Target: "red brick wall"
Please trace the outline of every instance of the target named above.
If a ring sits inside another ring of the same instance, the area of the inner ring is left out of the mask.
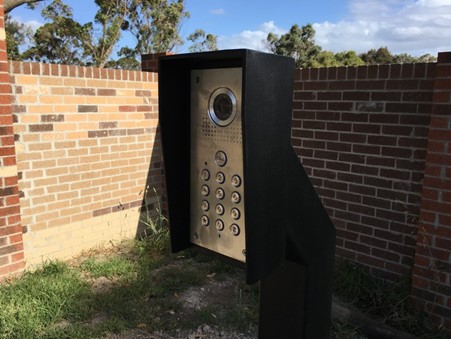
[[[8,65],[6,51],[3,8],[3,0],[0,0],[0,277],[19,272],[24,268],[24,257],[21,221],[19,201],[18,178],[16,162],[16,156],[14,144],[13,119],[11,107],[11,89],[9,83]]]
[[[425,176],[423,186],[420,219],[413,274],[413,283],[412,294],[419,305],[425,308],[439,325],[443,325],[451,331],[451,53],[439,53],[434,86],[433,103],[429,136],[429,142],[427,150]]]
[[[374,274],[390,279],[409,274],[412,266],[416,242],[416,234],[421,198],[421,191],[429,125],[435,64],[408,64],[353,67],[327,68],[298,70],[295,84],[292,141],[302,162],[337,228],[337,255],[365,265]]]

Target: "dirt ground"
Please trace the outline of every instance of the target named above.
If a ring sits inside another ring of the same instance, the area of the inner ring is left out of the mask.
[[[182,308],[177,310],[178,317],[183,317],[188,316],[195,310],[199,309],[207,304],[213,303],[218,304],[225,308],[232,303],[236,302],[236,299],[230,296],[233,292],[237,290],[239,282],[233,278],[229,278],[224,281],[211,280],[206,284],[202,286],[193,287],[184,292],[180,297],[182,304]],[[226,331],[206,324],[193,331],[176,331],[176,334],[154,333],[150,333],[140,329],[134,329],[118,334],[110,334],[103,339],[216,339],[220,338],[227,339],[253,339],[257,338],[257,328],[251,328],[248,334],[243,333]]]

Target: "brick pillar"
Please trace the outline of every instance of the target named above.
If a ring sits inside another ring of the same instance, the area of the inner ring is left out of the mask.
[[[416,304],[430,314],[435,324],[446,329],[451,332],[451,52],[439,53],[435,77],[432,110],[424,180],[423,184],[421,210],[413,272],[412,291],[412,297]]]
[[[0,280],[7,275],[21,272],[24,267],[24,258],[22,233],[19,201],[18,178],[14,140],[11,89],[9,79],[7,54],[6,53],[6,39],[4,25],[4,17],[3,0],[0,0]]]
[[[141,56],[142,60],[142,71],[149,72],[153,72],[158,73],[158,61],[159,57],[168,55],[172,55],[174,53],[168,52],[163,52],[165,53],[146,54]]]

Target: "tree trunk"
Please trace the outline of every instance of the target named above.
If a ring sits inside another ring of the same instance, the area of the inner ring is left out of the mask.
[[[8,13],[15,8],[24,4],[29,4],[39,2],[44,0],[4,0],[4,13],[6,14]]]

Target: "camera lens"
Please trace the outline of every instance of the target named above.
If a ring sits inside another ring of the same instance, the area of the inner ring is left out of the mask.
[[[230,89],[223,87],[215,89],[211,95],[209,100],[208,109],[208,113],[210,118],[212,122],[218,126],[223,127],[227,126],[232,123],[237,113],[237,100],[234,94]]]
[[[233,104],[231,98],[226,94],[219,94],[215,99],[213,105],[213,109],[215,114],[218,119],[222,121],[227,121],[225,120],[229,119],[233,112]]]

